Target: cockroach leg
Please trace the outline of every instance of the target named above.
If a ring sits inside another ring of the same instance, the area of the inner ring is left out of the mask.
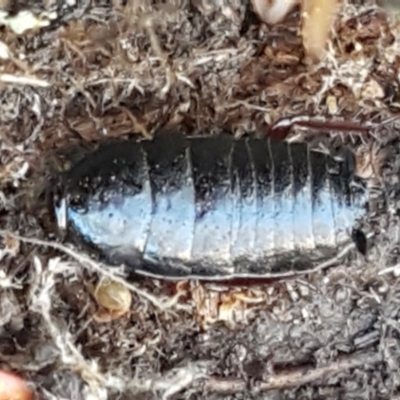
[[[315,118],[308,116],[295,116],[291,117],[281,118],[269,127],[267,131],[267,136],[277,140],[284,140],[289,134],[293,126],[297,126],[317,130],[328,131],[330,130],[344,132],[349,132],[354,131],[364,133],[368,133],[373,126],[370,124],[362,124],[358,122],[350,120],[328,120],[324,118]]]
[[[368,245],[366,236],[364,232],[360,229],[353,229],[351,233],[351,237],[357,249],[362,255],[366,256],[367,250],[367,245]]]
[[[336,151],[336,157],[341,159],[343,163],[341,174],[349,180],[353,180],[356,174],[356,157],[353,151],[347,147],[345,146]]]

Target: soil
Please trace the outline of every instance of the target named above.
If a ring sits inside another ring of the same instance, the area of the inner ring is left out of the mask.
[[[392,11],[387,11],[371,1],[345,1],[333,28],[327,56],[320,62],[308,60],[303,49],[298,7],[280,24],[269,27],[258,20],[248,1],[233,2],[204,0],[159,3],[145,1],[1,1],[1,8],[9,13],[6,25],[0,26],[0,219],[1,223],[0,276],[0,368],[15,372],[29,381],[38,399],[390,399],[400,398],[400,293],[399,270],[393,252],[397,245],[395,236],[373,248],[370,258],[355,254],[338,266],[300,277],[260,282],[236,282],[224,286],[211,282],[171,282],[142,278],[125,283],[123,272],[107,270],[83,253],[59,241],[46,205],[46,188],[67,159],[59,156],[66,148],[87,146],[109,138],[124,138],[128,135],[151,137],[161,130],[177,130],[187,133],[216,134],[224,130],[238,137],[247,134],[265,136],[279,119],[301,115],[332,121],[351,121],[370,128],[368,133],[296,127],[289,136],[296,139],[350,144],[360,149],[382,147],[398,137],[397,115],[399,110],[400,26]],[[96,319],[99,307],[91,289],[106,275],[120,281],[133,294],[129,312],[117,312],[118,318]],[[42,26],[16,33],[9,22],[28,9]]]

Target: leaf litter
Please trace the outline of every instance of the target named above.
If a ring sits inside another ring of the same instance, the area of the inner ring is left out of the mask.
[[[262,136],[276,120],[302,115],[375,124],[379,127],[367,135],[333,131],[316,133],[333,141],[362,143],[363,152],[398,136],[400,37],[398,21],[372,1],[343,1],[333,24],[323,59],[307,61],[302,39],[300,5],[293,7],[283,20],[273,25],[262,24],[248,2],[175,1],[165,5],[142,1],[77,3],[68,1],[2,3],[3,26],[0,35],[0,133],[1,137],[0,170],[1,261],[0,280],[0,368],[18,374],[33,386],[39,399],[118,399],[321,398],[338,399],[367,398],[388,399],[399,394],[399,270],[397,256],[399,238],[387,238],[374,247],[368,260],[355,256],[339,266],[302,277],[250,285],[239,283],[223,287],[211,282],[167,282],[141,278],[127,282],[122,270],[108,270],[76,249],[58,243],[42,198],[42,185],[50,179],[53,156],[66,147],[134,134],[150,137],[161,129],[212,134],[227,130],[237,137],[250,132]],[[97,305],[87,286],[109,278],[132,293],[130,308],[107,322],[96,321]],[[31,24],[15,29],[6,21],[15,21],[27,14]],[[297,126],[292,136],[307,141],[309,129]]]

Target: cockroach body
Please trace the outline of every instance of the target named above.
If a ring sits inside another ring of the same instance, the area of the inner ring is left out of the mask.
[[[227,134],[211,137],[198,137],[190,138],[177,134],[161,134],[151,141],[124,141],[103,145],[77,163],[62,175],[54,204],[59,228],[79,244],[90,249],[108,264],[125,266],[136,273],[167,279],[192,278],[201,279],[272,278],[311,271],[340,252],[342,248],[352,242],[352,231],[367,213],[368,191],[365,184],[355,176],[350,163],[339,161],[329,155],[312,150],[307,144],[296,144],[268,139],[246,138],[236,139]]]

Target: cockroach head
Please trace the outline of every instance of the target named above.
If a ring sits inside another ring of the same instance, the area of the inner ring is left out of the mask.
[[[67,234],[68,224],[67,214],[70,202],[69,190],[71,183],[70,169],[84,157],[87,152],[92,149],[93,145],[74,144],[50,153],[45,160],[46,178],[45,191],[46,206],[49,211],[52,227],[63,240]]]

